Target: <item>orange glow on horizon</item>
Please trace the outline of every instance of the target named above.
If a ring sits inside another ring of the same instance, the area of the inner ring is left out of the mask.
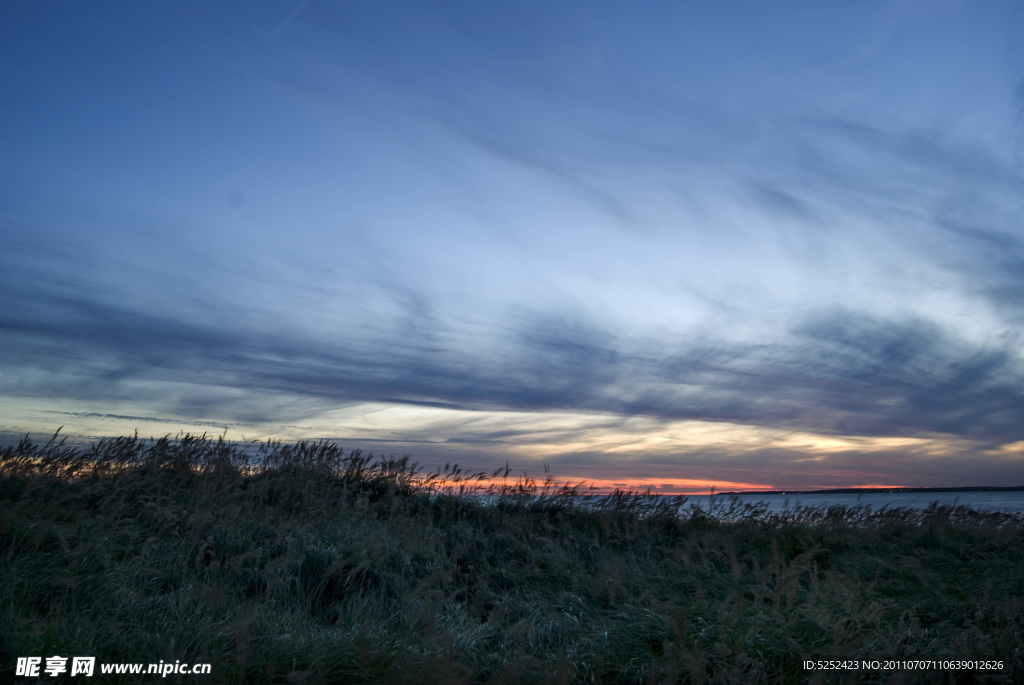
[[[713,493],[746,492],[771,492],[832,490],[841,489],[900,489],[913,486],[888,484],[863,484],[853,485],[831,484],[811,484],[788,487],[781,487],[777,485],[697,479],[628,478],[614,479],[557,477],[554,482],[557,486],[582,484],[581,492],[605,494],[618,490],[646,492],[649,488],[653,494],[697,496]]]
[[[561,477],[557,479],[559,483],[570,484],[582,483],[590,492],[601,493],[609,493],[615,490],[645,491],[650,489],[653,494],[678,495],[707,495],[713,487],[715,492],[761,491],[777,489],[772,485],[699,479],[643,478],[630,477],[615,479],[603,478],[581,478]]]
[[[886,484],[866,484],[862,485],[840,486],[832,486],[828,488],[822,488],[825,489],[837,489],[840,487],[847,489],[902,489],[916,486]]]

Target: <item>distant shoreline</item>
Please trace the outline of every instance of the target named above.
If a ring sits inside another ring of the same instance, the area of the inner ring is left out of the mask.
[[[997,486],[934,487],[936,488],[920,487],[878,488],[850,488],[815,490],[787,490],[727,492],[714,493],[714,496],[787,495],[817,495],[840,494],[866,494],[889,493],[936,493],[959,492],[1005,492],[1024,491],[1024,485],[1008,487]]]

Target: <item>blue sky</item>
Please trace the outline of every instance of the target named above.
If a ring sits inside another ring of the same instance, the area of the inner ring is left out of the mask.
[[[348,446],[489,470],[507,461],[530,472],[547,462],[556,476],[679,490],[717,487],[1024,484],[1024,11],[1014,2],[308,2],[242,3],[19,2],[0,5],[0,429],[8,435],[64,430],[79,436],[207,431],[239,438],[338,437]]]

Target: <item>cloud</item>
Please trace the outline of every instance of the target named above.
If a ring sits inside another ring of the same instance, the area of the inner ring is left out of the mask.
[[[61,416],[90,419],[96,418],[103,419],[112,419],[135,422],[180,424],[179,420],[172,420],[155,417],[109,414],[90,412],[67,412],[50,410],[45,413]],[[197,426],[202,426],[226,429],[225,422],[198,421],[192,421],[191,424]],[[254,424],[240,424],[240,425],[254,427]]]
[[[934,323],[917,319],[892,320],[853,310],[835,309],[814,312],[793,328],[789,340],[767,344],[742,343],[706,336],[653,343],[612,331],[606,325],[574,313],[519,311],[505,315],[501,344],[479,350],[446,344],[445,325],[431,319],[430,305],[414,298],[404,305],[420,323],[385,322],[364,341],[358,331],[332,341],[303,331],[247,329],[228,311],[220,325],[179,316],[145,313],[99,300],[47,294],[22,287],[0,317],[4,340],[5,392],[55,397],[128,397],[146,382],[190,383],[196,389],[190,403],[205,414],[231,417],[233,397],[214,390],[224,386],[275,398],[261,417],[249,407],[243,420],[288,420],[278,414],[285,396],[338,403],[383,402],[466,410],[554,412],[568,410],[671,420],[694,419],[864,436],[948,435],[995,443],[1024,440],[1024,374],[1013,346],[1003,340],[980,346],[961,339]],[[416,338],[421,328],[436,334]]]
[[[59,28],[80,42],[50,41],[52,57],[31,71],[39,42],[30,25],[11,50],[26,78],[10,82],[13,121],[21,121],[0,210],[0,387],[9,397],[38,399],[79,418],[170,416],[296,426],[332,411],[380,403],[436,418],[404,436],[466,450],[534,448],[595,455],[588,432],[604,436],[619,459],[636,439],[649,466],[690,458],[657,451],[657,431],[689,420],[793,434],[762,449],[706,446],[696,455],[729,468],[779,467],[825,451],[835,473],[852,471],[858,445],[820,442],[825,437],[963,441],[983,450],[1022,440],[1024,261],[1022,171],[1004,142],[1021,131],[1020,93],[1002,93],[989,41],[1003,9],[931,13],[926,23],[907,13],[666,7],[650,13],[551,6],[298,5],[258,12],[246,33],[222,32],[236,17],[218,11],[198,27],[178,14],[159,39],[191,46],[180,60],[153,62],[134,47],[166,13],[152,7],[121,18],[130,44],[108,45],[66,16]],[[62,110],[40,100],[31,83],[49,81],[74,44],[77,75]],[[109,56],[138,53],[130,79],[109,82]],[[128,120],[103,116],[112,101],[146,105]],[[953,63],[977,78],[968,87],[943,67]],[[245,205],[232,208],[223,198],[244,191]],[[899,43],[908,33],[919,39],[910,53]],[[367,441],[391,439],[367,428]],[[181,100],[185,86],[204,96]]]
[[[856,434],[911,434],[930,431],[954,435],[1013,440],[1022,430],[1016,418],[1024,408],[1024,377],[1018,356],[1004,343],[981,347],[962,342],[930,322],[915,320],[896,321],[879,319],[854,312],[841,311],[811,318],[797,332],[804,341],[800,353],[806,371],[793,374],[804,382],[810,396],[818,395],[849,415],[842,423]]]

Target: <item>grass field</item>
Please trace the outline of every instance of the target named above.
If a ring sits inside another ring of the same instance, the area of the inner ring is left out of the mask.
[[[508,474],[467,474],[454,467],[424,474],[406,459],[373,458],[323,442],[243,446],[187,435],[177,439],[115,438],[78,451],[57,440],[6,447],[0,457],[0,681],[13,680],[18,656],[89,655],[101,662],[210,663],[210,676],[144,676],[140,682],[321,683],[1024,682],[1024,517],[945,507],[874,512],[864,508],[801,509],[775,516],[755,507],[688,508],[676,499],[621,492],[605,498],[586,497],[583,489]],[[998,670],[807,670],[806,660],[970,660],[1002,661]],[[81,682],[136,682],[128,676],[100,674]],[[464,494],[479,486],[491,488],[487,502]]]

